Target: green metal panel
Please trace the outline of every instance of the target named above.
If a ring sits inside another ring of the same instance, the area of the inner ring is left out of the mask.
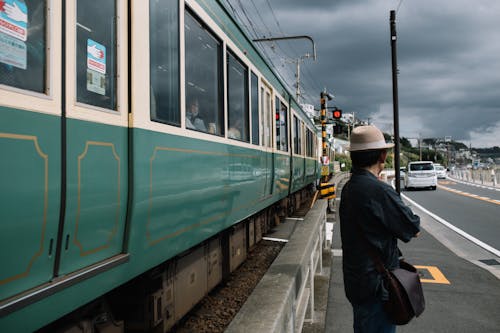
[[[258,207],[264,207],[272,199],[264,193],[265,183],[265,160],[261,151],[178,136],[152,132],[137,129],[133,131],[134,145],[134,204],[132,208],[132,219],[130,241],[130,252],[142,257],[145,265],[153,266],[200,242],[250,215]]]
[[[128,131],[124,128],[68,119],[67,124],[67,199],[60,272],[64,274],[77,270],[122,252],[126,217],[128,169],[127,135]]]
[[[285,198],[288,194],[290,182],[291,173],[290,168],[290,156],[283,154],[274,154],[274,190],[279,199]]]
[[[291,191],[292,193],[302,188],[305,184],[305,159],[302,157],[298,157],[294,156],[292,164],[293,168],[292,179],[292,186]]]
[[[313,159],[306,159],[306,169],[305,171],[306,183],[310,183],[314,182],[317,177],[320,173],[320,164]]]
[[[60,134],[60,117],[0,107],[0,243],[2,247],[0,254],[0,300],[49,281],[52,277],[60,203]],[[48,254],[52,243],[52,252]]]

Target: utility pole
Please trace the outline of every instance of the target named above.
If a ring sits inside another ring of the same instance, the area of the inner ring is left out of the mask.
[[[419,145],[419,160],[422,161],[422,140],[420,132],[419,135],[418,141]]]
[[[397,193],[400,194],[400,161],[399,124],[399,115],[398,94],[397,71],[397,62],[396,41],[397,39],[396,34],[395,11],[391,9],[390,14],[390,30],[391,38],[392,70],[393,92],[393,104],[394,138],[395,143],[394,152],[395,184]]]
[[[285,60],[286,62],[295,64],[296,66],[296,72],[295,76],[296,80],[295,86],[296,94],[296,99],[299,104],[300,104],[300,98],[302,94],[301,92],[300,85],[300,63],[305,60],[304,59],[312,57],[308,54],[305,55],[293,60]]]
[[[351,126],[350,122],[348,122],[348,132],[347,141],[350,142],[350,138]],[[355,125],[355,112],[352,112],[352,129],[354,129]]]

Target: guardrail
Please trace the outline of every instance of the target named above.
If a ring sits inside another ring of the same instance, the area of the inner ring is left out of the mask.
[[[314,275],[322,271],[322,253],[325,243],[326,212],[327,200],[318,200],[302,221],[298,223],[294,232],[290,239],[233,320],[225,332],[232,333],[256,333],[286,333],[301,332],[304,321],[309,320],[314,321]],[[308,305],[310,310],[307,316]]]
[[[451,177],[468,182],[496,187],[500,184],[500,173],[494,169],[490,170],[484,170],[462,169],[457,170],[449,171],[448,175]]]

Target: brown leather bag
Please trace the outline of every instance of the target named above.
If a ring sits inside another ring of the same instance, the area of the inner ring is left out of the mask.
[[[389,298],[384,304],[384,309],[394,324],[399,325],[405,325],[412,319],[421,315],[425,308],[425,301],[421,284],[418,273],[415,267],[405,261],[400,261],[400,267],[389,271],[382,265],[383,275],[385,286],[389,294]],[[379,270],[379,264],[377,264],[377,270]]]
[[[361,229],[358,224],[357,229],[359,234],[364,243],[364,247],[374,262],[377,270],[382,276],[384,280],[384,285],[389,294],[389,298],[384,303],[384,309],[392,323],[396,325],[405,325],[412,319],[421,315],[425,308],[425,301],[421,282],[416,268],[404,260],[399,260],[400,267],[389,271],[383,264],[382,260],[377,252],[366,239]]]

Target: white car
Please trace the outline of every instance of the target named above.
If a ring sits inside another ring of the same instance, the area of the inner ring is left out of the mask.
[[[436,172],[437,178],[440,179],[446,179],[447,177],[447,172],[446,168],[445,168],[441,165],[434,165]]]
[[[410,162],[407,167],[407,171],[404,178],[404,185],[405,189],[412,188],[429,188],[436,191],[437,183],[437,177],[435,168],[433,162],[429,161],[418,161],[416,162]]]

